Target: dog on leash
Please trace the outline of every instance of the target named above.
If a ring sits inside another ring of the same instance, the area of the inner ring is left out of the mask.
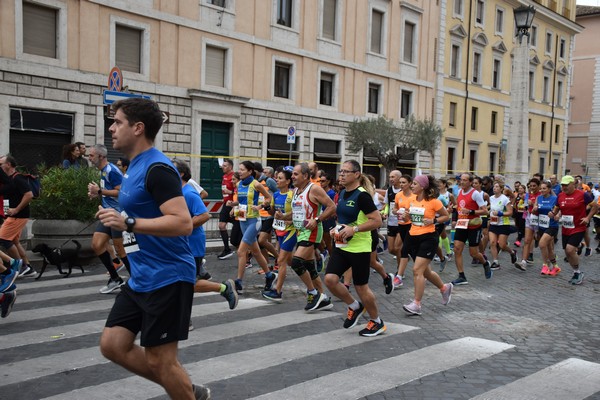
[[[81,245],[76,239],[71,241],[76,244],[76,248],[68,248],[64,249],[60,248],[51,248],[47,245],[43,243],[39,244],[32,249],[32,252],[41,254],[43,258],[43,263],[42,268],[39,274],[35,279],[36,280],[40,279],[49,264],[57,267],[60,274],[64,275],[65,278],[69,276],[72,272],[72,268],[75,266],[80,268],[83,274],[84,270],[79,259],[79,254],[81,249]],[[63,272],[62,264],[67,262],[68,272]]]

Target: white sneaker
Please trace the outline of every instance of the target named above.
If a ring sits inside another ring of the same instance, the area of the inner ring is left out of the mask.
[[[440,262],[441,260],[437,254],[436,254],[433,259],[434,262]]]
[[[125,283],[121,280],[117,281],[110,279],[109,280],[106,286],[105,286],[100,289],[100,293],[104,294],[108,294],[111,293],[117,289],[118,289]]]

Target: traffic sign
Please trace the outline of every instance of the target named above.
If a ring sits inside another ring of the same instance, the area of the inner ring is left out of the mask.
[[[108,90],[120,92],[122,90],[123,84],[123,76],[121,71],[119,67],[115,66],[111,70],[109,74],[108,81]]]
[[[169,123],[170,121],[170,113],[166,111],[161,111],[162,116],[163,124]]]
[[[103,95],[103,100],[104,104],[111,104],[117,101],[122,100],[129,98],[138,98],[151,99],[151,96],[138,94],[107,90],[104,90]]]
[[[288,129],[287,136],[287,144],[295,144],[296,142],[296,129],[294,126],[290,126]]]

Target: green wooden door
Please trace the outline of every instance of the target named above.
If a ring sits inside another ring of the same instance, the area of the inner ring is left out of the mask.
[[[201,153],[200,184],[209,194],[209,199],[222,199],[221,191],[222,171],[219,166],[218,161],[219,157],[224,158],[229,156],[230,150],[229,143],[231,124],[214,121],[202,120],[201,148]]]

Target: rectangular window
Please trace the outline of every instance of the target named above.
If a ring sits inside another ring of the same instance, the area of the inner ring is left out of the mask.
[[[453,102],[450,103],[449,114],[449,126],[454,127],[456,122],[457,103]]]
[[[225,64],[226,50],[221,48],[206,45],[205,79],[205,83],[212,86],[225,87]]]
[[[209,3],[216,6],[221,7],[225,7],[226,5],[226,0],[209,0]]]
[[[555,144],[557,144],[559,143],[560,131],[560,125],[556,125],[555,128]],[[567,147],[568,145],[568,140],[567,142]],[[567,151],[568,153],[568,148]]]
[[[475,150],[470,150],[469,153],[469,171],[474,172],[477,170],[476,165],[477,155],[477,151]]]
[[[498,8],[497,10],[496,8],[496,18],[495,25],[496,33],[501,34],[503,33],[504,17],[504,12],[503,10]]]
[[[556,157],[553,162],[553,174],[557,175],[558,173],[559,161]]]
[[[563,106],[563,83],[562,81],[558,81],[557,86],[557,98],[556,100],[558,108]]]
[[[123,70],[137,73],[141,73],[141,53],[142,35],[143,31],[139,29],[123,25],[117,24],[115,28],[116,58],[115,56],[116,64]]]
[[[472,107],[471,120],[471,130],[475,131],[477,130],[478,122],[478,108],[476,107]]]
[[[384,13],[377,10],[373,9],[371,19],[371,36],[370,51],[374,53],[382,54],[382,47],[383,23],[383,19]]]
[[[475,83],[480,83],[481,79],[480,75],[481,71],[481,54],[476,52],[475,52],[473,56],[473,63],[472,82]]]
[[[457,78],[459,77],[460,65],[460,47],[457,45],[452,45],[451,57],[451,65],[450,76],[453,77]]]
[[[404,36],[403,59],[406,62],[410,63],[414,63],[414,42],[415,24],[409,22],[405,22]]]
[[[490,152],[489,161],[489,174],[493,176],[495,174],[496,166],[496,153],[494,152]]]
[[[23,2],[23,52],[26,53],[52,58],[57,58],[57,28],[58,10],[33,3]]]
[[[401,92],[401,111],[400,116],[401,118],[405,118],[409,115],[411,114],[412,110],[411,111],[412,105],[412,92],[403,90]]]
[[[290,94],[290,81],[291,65],[278,62],[276,62],[275,66],[274,89],[274,96],[284,98],[289,98]]]
[[[447,173],[449,174],[453,174],[455,169],[454,165],[455,159],[455,155],[456,149],[452,147],[448,147],[447,150]]]
[[[543,82],[543,102],[549,102],[549,77],[545,76],[544,75]]]
[[[337,0],[323,0],[323,10],[322,33],[322,37],[331,40],[335,40],[336,20],[336,12]]]
[[[378,114],[379,110],[379,97],[380,85],[372,83],[370,83],[368,89],[368,112],[374,114]]]
[[[293,145],[287,144],[287,135],[279,134],[275,134],[269,133],[267,140],[267,157],[269,160],[278,159],[285,159],[286,164],[290,153],[290,146],[291,148],[291,165],[295,165],[298,161],[299,153],[298,149],[299,147],[299,143],[298,139]]]
[[[462,16],[463,14],[463,0],[454,0],[454,14],[458,16]]]
[[[491,114],[491,126],[490,130],[492,134],[496,134],[497,132],[497,113],[496,111],[492,111]]]
[[[484,21],[485,9],[485,4],[484,0],[477,0],[476,7],[476,23],[480,25],[483,25]]]
[[[531,127],[532,123],[531,119],[528,119],[528,140],[531,140]]]
[[[559,54],[560,58],[565,58],[566,46],[566,42],[564,38],[561,38],[560,41]]]
[[[501,61],[499,59],[495,59],[494,58],[493,63],[492,88],[496,89],[500,89],[500,81],[501,73],[500,69],[501,65]]]
[[[541,142],[545,142],[546,128],[546,123],[547,122],[543,121],[541,123],[541,134],[540,138]]]
[[[333,106],[333,95],[334,75],[329,73],[321,72],[320,83],[320,92],[319,103],[322,105]]]
[[[551,53],[552,49],[552,40],[553,36],[552,32],[546,32],[545,48],[545,52],[549,54]]]
[[[534,100],[535,98],[535,75],[534,71],[529,71],[529,99]]]
[[[540,157],[539,160],[539,171],[542,175],[544,174],[545,166],[545,157]]]
[[[530,36],[530,43],[532,47],[536,47],[537,43],[537,26],[533,26],[531,27]]]
[[[341,142],[336,140],[316,139],[315,137],[313,149],[314,148],[313,160],[318,163],[319,167],[332,176],[336,176],[340,166],[341,154],[340,150]]]
[[[277,24],[288,27],[292,27],[292,0],[277,0]]]

